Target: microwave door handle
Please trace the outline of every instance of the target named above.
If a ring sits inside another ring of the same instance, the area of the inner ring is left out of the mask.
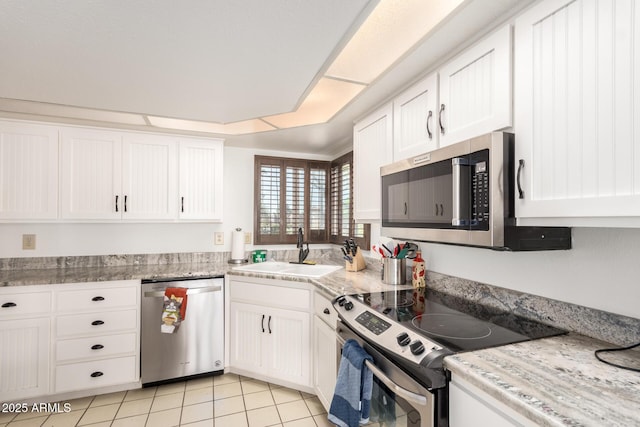
[[[469,180],[469,163],[467,158],[463,157],[457,157],[452,159],[452,218],[451,222],[452,226],[463,226],[469,224],[468,209],[470,201]]]

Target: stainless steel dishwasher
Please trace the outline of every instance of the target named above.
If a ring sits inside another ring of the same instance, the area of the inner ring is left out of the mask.
[[[209,277],[205,278],[186,278],[151,280],[142,280],[141,357],[141,381],[144,386],[185,377],[209,373],[222,373],[224,369],[224,283],[222,277]],[[187,301],[185,318],[175,333],[161,333],[163,302],[166,287],[187,288]]]

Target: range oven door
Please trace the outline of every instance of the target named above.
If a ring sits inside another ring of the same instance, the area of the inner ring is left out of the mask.
[[[446,421],[442,422],[437,420],[442,416],[436,410],[438,404],[436,396],[413,379],[391,361],[366,342],[346,325],[339,320],[337,331],[337,357],[339,366],[342,348],[347,339],[355,339],[374,359],[374,364],[366,363],[373,374],[373,386],[370,421],[381,426],[410,427],[431,427],[447,425]]]

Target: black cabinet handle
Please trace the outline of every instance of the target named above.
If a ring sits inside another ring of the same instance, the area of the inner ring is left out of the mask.
[[[270,335],[272,333],[270,324],[271,322],[271,316],[269,316],[268,323],[268,329]]]
[[[181,197],[181,212],[184,213],[184,197]]]
[[[433,137],[433,135],[429,127],[429,123],[432,118],[433,114],[434,113],[430,110],[429,110],[427,119],[426,124],[426,129],[428,136],[429,139],[431,140]]]
[[[91,325],[96,326],[103,325],[104,323],[104,321],[100,320],[96,320],[92,322]]]
[[[96,344],[91,347],[92,350],[99,350],[104,348],[104,346],[100,344]]]
[[[262,328],[262,330],[263,334],[265,332],[264,323],[265,316],[263,313],[262,318],[261,324]]]
[[[104,375],[103,372],[97,371],[89,375],[93,378],[95,378],[100,377]]]
[[[521,172],[524,167],[524,160],[520,158],[517,173],[517,180],[516,178],[517,183],[517,187],[519,195],[519,199],[524,199],[524,193],[521,186]]]
[[[439,113],[439,123],[441,134],[444,135],[445,131],[442,120],[443,113],[445,109],[445,104],[441,104],[440,110]]]
[[[16,303],[12,302],[9,302],[2,304],[1,308],[7,308],[16,307],[17,305]]]
[[[106,300],[105,299],[105,298],[101,296],[97,296],[92,298],[92,301],[97,302]]]
[[[330,314],[330,310],[327,308],[326,307],[323,311],[324,314],[328,315]]]
[[[128,196],[126,194],[124,197],[124,212],[127,212],[127,200]]]
[[[119,212],[119,206],[118,201],[119,197],[117,194],[115,197],[115,212]]]
[[[443,216],[444,214],[443,204],[440,204],[440,216]]]
[[[408,210],[408,207],[407,202],[404,202],[404,215],[406,215]]]

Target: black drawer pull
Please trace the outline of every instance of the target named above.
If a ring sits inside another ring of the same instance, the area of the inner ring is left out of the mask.
[[[100,377],[104,375],[103,372],[97,371],[92,373],[89,375],[93,378],[95,378]]]
[[[104,348],[104,346],[100,344],[96,344],[91,347],[92,350],[99,350]]]
[[[100,301],[104,301],[105,299],[105,298],[101,296],[97,296],[92,298],[92,301],[96,302]]]
[[[16,303],[12,302],[9,302],[2,304],[1,308],[7,308],[16,307],[17,305]]]
[[[92,322],[91,325],[96,326],[103,325],[104,323],[104,321],[100,320],[96,320]]]

